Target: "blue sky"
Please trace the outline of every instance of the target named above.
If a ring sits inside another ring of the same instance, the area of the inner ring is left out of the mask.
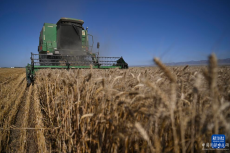
[[[160,57],[165,62],[176,62],[207,59],[207,55],[214,52],[218,58],[230,58],[230,0],[224,0],[209,1],[202,0],[184,1],[161,0],[86,0],[44,1],[26,1],[0,0],[0,26],[1,30],[0,39],[0,67],[9,66],[24,66],[30,62],[30,52],[37,53],[37,48],[39,40],[39,34],[44,23],[55,23],[62,17],[67,17],[85,20],[84,27],[89,27],[89,33],[93,35],[95,43],[94,48],[96,52],[96,42],[101,42],[100,54],[106,56],[123,56],[126,61],[129,65],[151,65],[153,57]]]

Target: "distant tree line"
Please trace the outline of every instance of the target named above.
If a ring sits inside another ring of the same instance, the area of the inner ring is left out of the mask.
[[[26,68],[24,67],[0,67],[1,68]]]

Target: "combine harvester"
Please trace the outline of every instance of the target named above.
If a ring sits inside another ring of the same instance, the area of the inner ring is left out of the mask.
[[[128,68],[128,64],[124,60],[122,57],[99,57],[99,52],[95,53],[92,53],[93,43],[94,43],[93,39],[93,35],[88,34],[88,26],[85,31],[83,27],[84,22],[85,21],[71,18],[62,18],[55,24],[45,23],[40,33],[38,50],[38,54],[31,53],[31,64],[26,65],[26,76],[28,87],[34,80],[35,76],[35,72],[41,69],[45,69],[49,68],[54,69],[70,69],[77,68],[84,69],[92,67],[92,68],[101,69],[119,68],[124,69]],[[89,38],[92,38],[92,45],[89,45]],[[97,42],[97,47],[99,51],[100,44]]]

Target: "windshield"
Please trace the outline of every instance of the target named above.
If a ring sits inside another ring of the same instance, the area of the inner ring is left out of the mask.
[[[82,50],[82,29],[83,29],[81,24],[76,23],[62,22],[57,27],[57,44],[58,50],[59,50],[61,54],[82,55],[84,55],[84,53]]]

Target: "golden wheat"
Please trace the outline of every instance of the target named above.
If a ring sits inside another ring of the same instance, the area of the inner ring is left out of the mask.
[[[31,106],[35,108],[36,124],[34,130],[36,130],[36,141],[38,148],[37,152],[126,152],[124,153],[133,152],[198,152],[202,152],[202,143],[210,143],[211,134],[225,134],[228,142],[230,134],[229,118],[230,114],[230,71],[229,66],[217,66],[217,61],[215,55],[211,55],[209,59],[209,66],[200,66],[168,67],[163,64],[158,58],[154,60],[159,67],[131,68],[127,70],[115,69],[102,70],[90,69],[86,70],[76,69],[64,70],[52,69],[40,70],[36,73],[36,80],[33,87],[33,100]],[[1,123],[6,130],[11,125],[21,100],[17,100],[14,107],[8,111],[4,111],[4,116],[9,116]],[[2,131],[1,145],[7,145],[7,138],[10,133]],[[24,126],[26,127],[27,112],[24,119]],[[25,130],[22,130],[23,140],[25,140]],[[26,109],[30,103],[26,103]]]

